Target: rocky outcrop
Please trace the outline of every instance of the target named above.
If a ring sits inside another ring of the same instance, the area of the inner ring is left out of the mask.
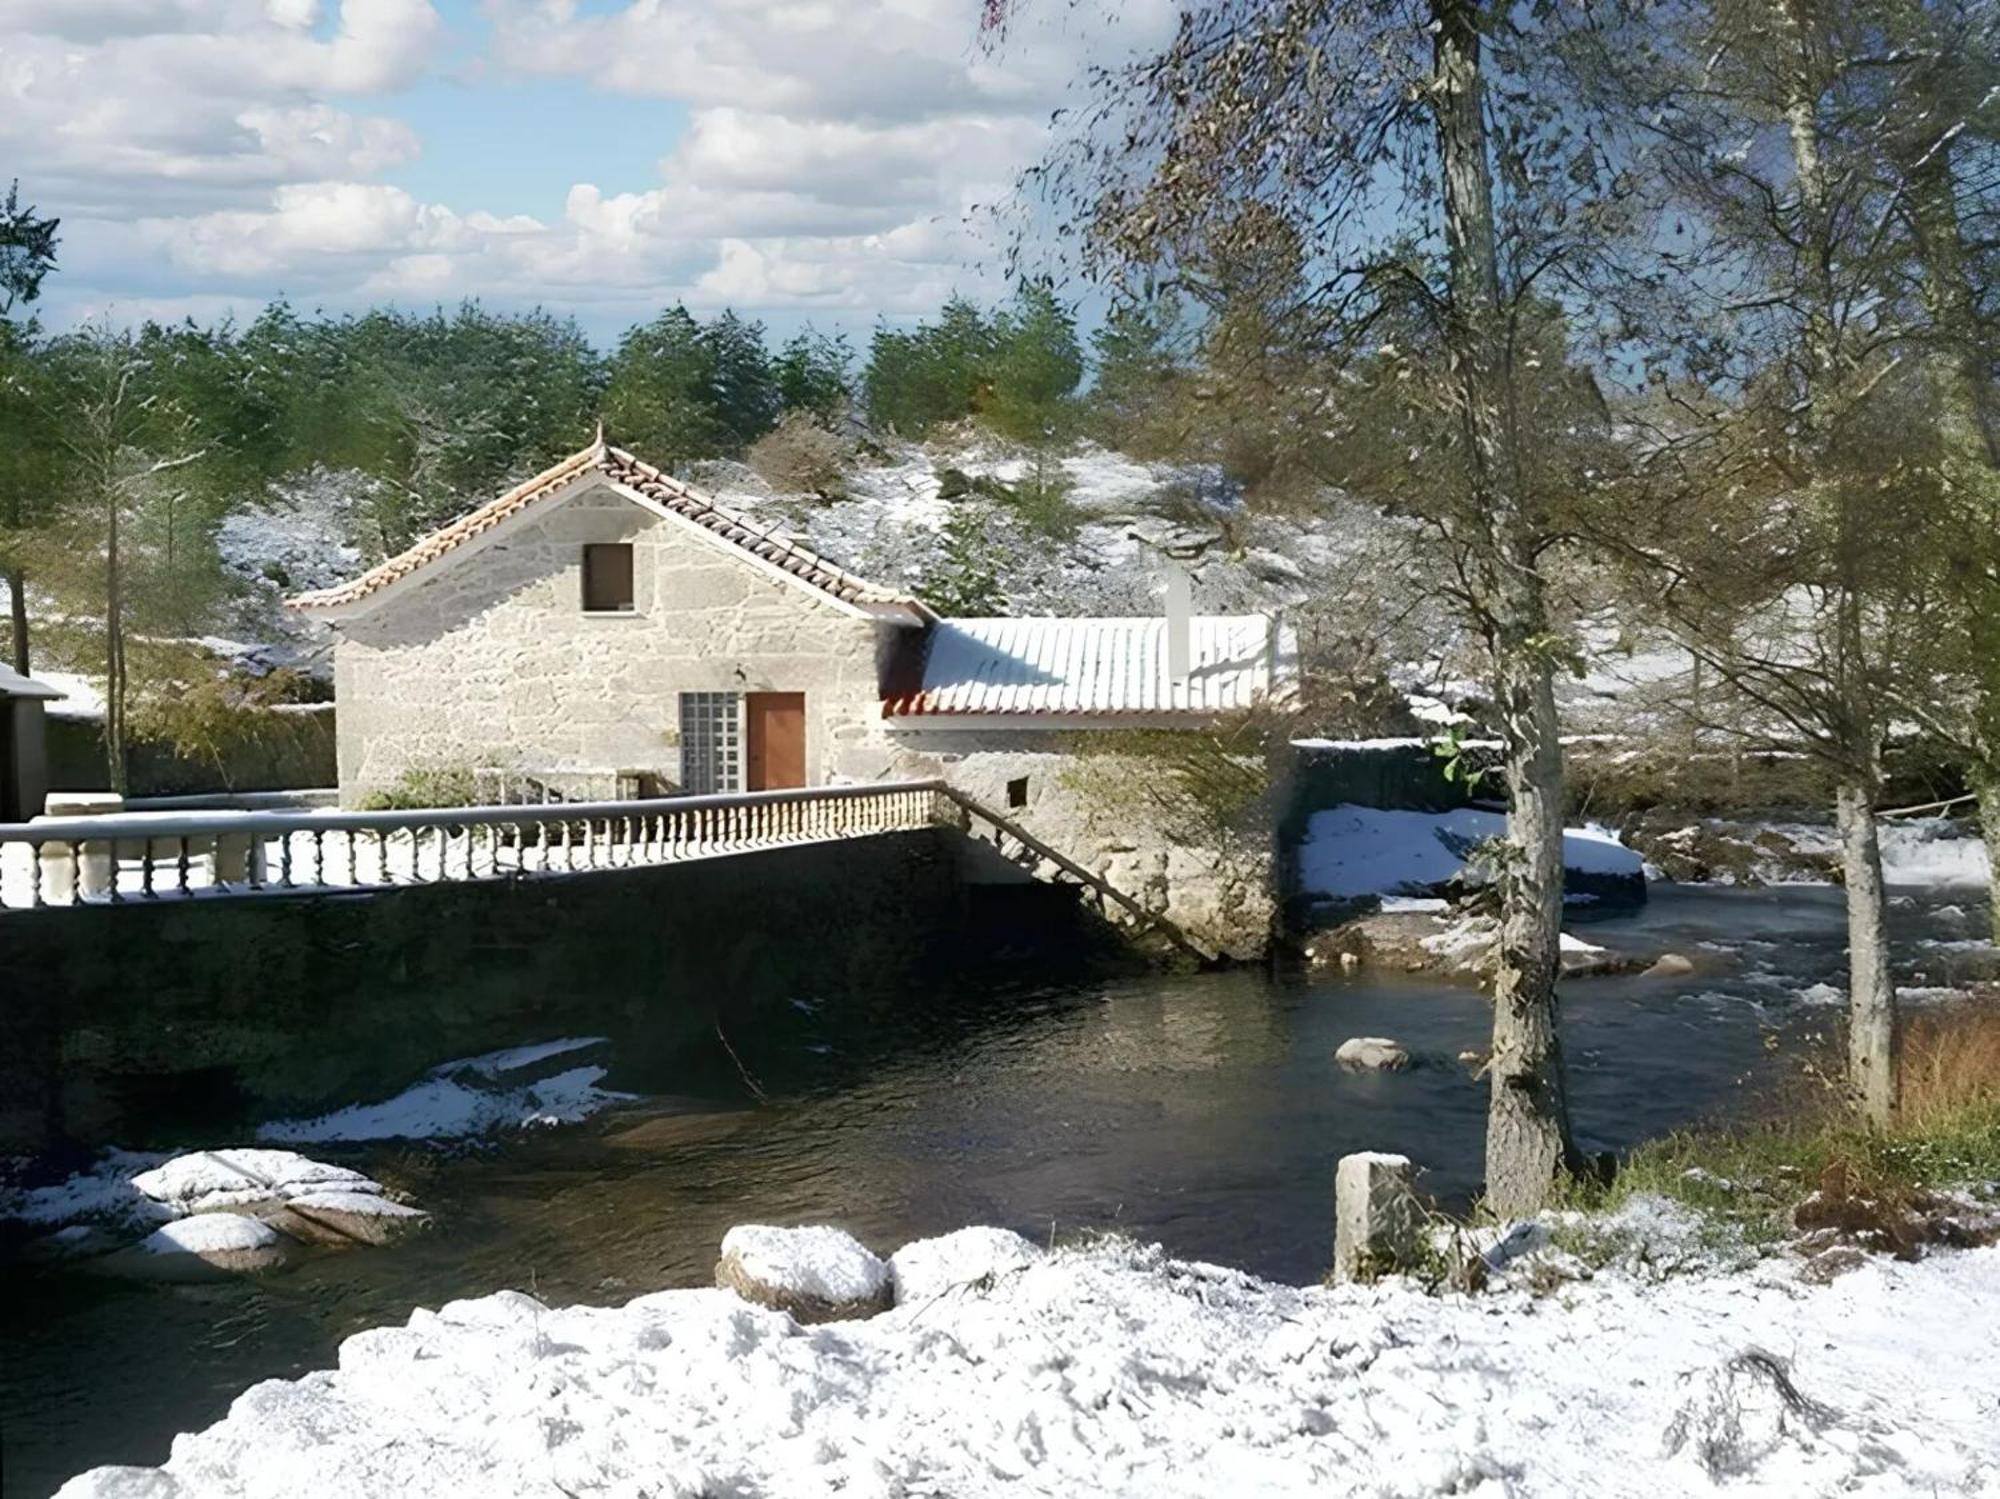
[[[1838,856],[1832,847],[1803,843],[1780,828],[1712,819],[1696,821],[1648,813],[1621,829],[1623,840],[1671,882],[1708,883],[1755,887],[1773,883],[1832,881],[1838,877]]]

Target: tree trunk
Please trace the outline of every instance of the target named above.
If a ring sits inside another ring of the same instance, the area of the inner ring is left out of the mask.
[[[28,609],[25,594],[25,574],[19,567],[7,569],[5,577],[10,593],[10,640],[12,669],[24,677],[30,675],[30,646]]]
[[[1848,1077],[1859,1106],[1869,1121],[1883,1125],[1892,1118],[1896,1104],[1895,1048],[1896,1004],[1889,963],[1884,892],[1872,786],[1866,777],[1844,776],[1836,796],[1848,925],[1850,984],[1848,1047]]]
[[[1559,1036],[1556,986],[1562,894],[1563,773],[1544,595],[1536,561],[1534,528],[1522,494],[1498,265],[1475,0],[1433,0],[1436,73],[1433,98],[1444,177],[1445,220],[1452,298],[1444,346],[1466,442],[1470,501],[1464,530],[1473,550],[1476,604],[1487,639],[1501,720],[1510,806],[1500,878],[1501,928],[1495,991],[1485,1199],[1496,1214],[1518,1217],[1543,1206],[1559,1173],[1574,1161]]]
[[[109,788],[122,796],[128,790],[128,781],[125,749],[125,642],[122,615],[123,606],[120,543],[120,504],[114,481],[107,488],[106,545],[106,682],[103,733]]]
[[[1989,902],[1990,920],[1995,943],[2000,945],[2000,766],[1982,764],[1973,766],[1969,774],[1976,797],[1984,842],[1989,862]]]

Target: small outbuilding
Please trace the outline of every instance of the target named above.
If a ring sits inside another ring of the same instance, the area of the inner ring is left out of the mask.
[[[41,815],[48,788],[45,711],[47,702],[64,698],[64,692],[0,665],[0,721],[0,822],[22,822]]]

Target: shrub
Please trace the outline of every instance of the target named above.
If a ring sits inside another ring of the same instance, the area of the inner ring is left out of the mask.
[[[847,468],[853,457],[852,445],[827,429],[813,413],[801,410],[788,411],[773,430],[756,440],[745,456],[750,467],[775,489],[785,492],[804,492],[829,501],[845,498]]]
[[[413,810],[481,805],[482,799],[475,772],[467,767],[445,766],[441,767],[413,767],[405,770],[391,786],[366,793],[357,804],[360,810],[373,811]]]

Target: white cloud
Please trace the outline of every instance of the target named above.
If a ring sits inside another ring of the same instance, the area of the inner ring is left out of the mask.
[[[617,0],[483,0],[488,49],[462,77],[465,88],[500,87],[511,77],[567,81],[612,132],[620,129],[619,94],[685,101],[689,126],[664,149],[654,181],[592,181],[585,162],[562,204],[509,202],[445,208],[378,179],[418,154],[418,135],[395,116],[396,94],[437,66],[447,39],[431,0],[69,0],[52,19],[45,0],[0,0],[0,155],[36,162],[32,193],[99,237],[60,277],[74,306],[100,305],[121,276],[133,301],[291,294],[340,305],[382,298],[514,301],[647,309],[673,297],[756,312],[832,308],[864,316],[927,311],[955,286],[997,292],[970,267],[985,249],[967,210],[1001,201],[1048,140],[1049,118],[1091,60],[1158,43],[1172,27],[1172,0],[1137,0],[1099,15],[1056,5],[990,55],[977,44],[977,0]]]
[[[321,40],[308,32],[317,8],[290,0],[139,0],[92,0],[51,6],[42,0],[0,0],[0,157],[32,164],[37,199],[63,204],[69,213],[128,220],[152,211],[184,212],[255,200],[282,184],[315,178],[365,178],[411,158],[419,147],[414,133],[398,121],[351,114],[326,103],[328,94],[366,95],[401,88],[420,75],[442,26],[429,0],[343,0],[333,34]]]

